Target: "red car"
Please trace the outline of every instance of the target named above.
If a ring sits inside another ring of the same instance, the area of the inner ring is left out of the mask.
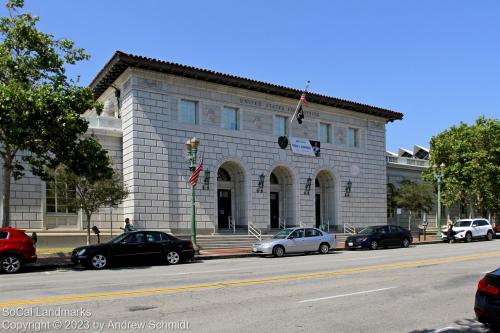
[[[19,271],[23,265],[36,262],[37,258],[34,242],[23,230],[16,229],[8,227],[9,228],[0,228],[0,271],[7,273],[15,273]]]
[[[500,332],[500,267],[498,269],[492,272],[488,273],[479,281],[475,298],[475,303],[474,308],[476,316],[479,322],[486,324],[491,328],[492,332]]]
[[[497,238],[500,238],[500,225],[497,225],[493,227],[493,230]]]

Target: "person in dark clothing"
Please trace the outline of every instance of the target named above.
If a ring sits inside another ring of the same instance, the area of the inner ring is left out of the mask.
[[[447,234],[448,242],[450,243],[454,243],[454,238],[455,232],[453,230],[453,223],[449,218],[447,225]]]

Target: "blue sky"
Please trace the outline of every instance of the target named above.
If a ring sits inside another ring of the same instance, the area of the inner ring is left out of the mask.
[[[134,1],[102,0],[69,1],[65,0],[26,0],[25,9],[41,17],[40,30],[76,41],[78,47],[84,47],[93,58],[70,69],[70,75],[80,75],[82,84],[88,84],[116,50],[218,71],[295,88],[302,89],[306,80],[311,80],[310,90],[318,93],[386,108],[404,113],[404,119],[387,125],[387,150],[396,151],[400,147],[410,148],[415,144],[427,146],[431,137],[461,121],[471,123],[480,115],[500,118],[500,2],[495,0],[469,1],[464,0],[364,1],[311,0],[307,1],[278,0],[230,1],[171,1],[149,0]]]

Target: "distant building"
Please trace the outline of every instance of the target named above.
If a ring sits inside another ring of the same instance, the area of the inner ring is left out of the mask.
[[[397,207],[393,199],[403,181],[407,180],[423,184],[422,173],[430,167],[429,162],[429,149],[415,144],[412,150],[400,148],[397,153],[386,151],[387,167],[387,219],[389,224],[396,224],[409,228],[409,212]],[[413,221],[411,227],[415,231],[422,222],[427,221],[431,227],[436,227],[436,218],[437,200],[434,209],[428,213],[422,212],[416,212],[417,214],[412,216]],[[468,216],[466,208],[460,205],[455,205],[450,208],[442,205],[441,214],[441,224],[446,223],[448,217],[455,219]]]

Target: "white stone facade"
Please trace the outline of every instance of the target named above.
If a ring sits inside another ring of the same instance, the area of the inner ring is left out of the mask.
[[[91,129],[110,152],[131,193],[119,209],[113,212],[113,221],[122,221],[126,215],[140,228],[169,230],[175,233],[187,233],[191,225],[191,190],[187,180],[190,175],[186,158],[185,141],[193,137],[200,139],[198,158],[204,157],[204,170],[210,170],[209,189],[204,188],[205,174],[201,173],[196,192],[196,218],[198,233],[212,233],[222,227],[218,221],[220,211],[218,190],[230,190],[231,211],[237,227],[244,228],[250,223],[263,230],[271,229],[271,192],[279,194],[279,217],[286,220],[287,225],[315,225],[318,220],[336,230],[342,230],[343,224],[348,223],[357,226],[387,223],[386,188],[385,125],[388,119],[384,117],[311,102],[305,108],[305,119],[302,125],[288,122],[287,136],[319,141],[319,122],[329,124],[331,129],[331,143],[321,142],[321,155],[317,157],[294,154],[289,147],[280,149],[273,124],[276,115],[291,117],[298,99],[155,71],[129,67],[99,94],[99,100],[106,103],[106,112],[100,117],[90,112]],[[18,182],[14,182],[12,192],[12,226],[33,229],[49,228],[49,219],[44,210],[44,184],[39,179],[29,176]],[[181,123],[179,117],[181,100],[196,101],[198,106],[198,123],[194,125]],[[238,109],[238,130],[222,129],[221,114],[224,106]],[[103,209],[101,213],[94,215],[92,223],[102,228],[108,228],[110,209]],[[347,137],[349,127],[359,130],[359,147],[349,147]],[[230,181],[216,180],[221,167],[228,173]],[[264,175],[263,191],[258,192],[260,175]],[[352,184],[350,195],[346,197],[345,190],[349,180]],[[115,95],[116,87],[120,90],[120,111]],[[312,180],[311,191],[305,191],[308,178]],[[269,183],[273,176],[279,184]],[[318,211],[321,216],[320,220],[315,217]],[[79,221],[75,228],[83,228]]]

